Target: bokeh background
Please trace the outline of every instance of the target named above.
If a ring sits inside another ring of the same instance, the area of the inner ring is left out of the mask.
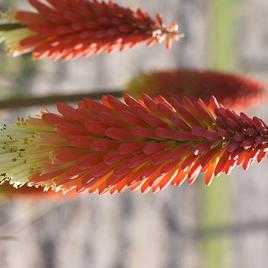
[[[179,188],[170,187],[156,194],[147,193],[143,195],[138,192],[128,192],[115,196],[82,195],[78,198],[69,200],[30,200],[0,199],[0,267],[11,268],[85,268],[89,267],[108,268],[141,268],[145,267],[164,268],[182,267],[191,268],[216,268],[235,267],[251,268],[267,267],[268,259],[268,162],[264,161],[261,165],[253,165],[246,173],[237,167],[230,177],[225,176],[215,180],[209,188],[204,185],[201,177],[194,186],[183,185]],[[121,88],[128,79],[143,71],[173,68],[177,67],[221,70],[252,76],[268,82],[268,32],[266,26],[268,22],[268,2],[264,0],[175,0],[119,0],[115,2],[134,8],[141,7],[153,15],[159,11],[167,22],[177,20],[186,37],[169,50],[162,46],[155,45],[149,49],[142,45],[122,54],[102,55],[92,57],[88,59],[79,59],[68,62],[32,61],[30,57],[8,58],[1,47],[0,62],[0,99],[19,97],[42,96],[50,94],[70,94],[79,92],[104,91],[111,89]],[[0,109],[0,118],[2,122],[14,122],[18,116],[34,115],[47,108],[53,111],[53,107],[43,106],[26,109]],[[20,0],[0,0],[0,9],[5,10],[12,7],[28,8],[26,1]],[[268,120],[267,103],[248,112]]]

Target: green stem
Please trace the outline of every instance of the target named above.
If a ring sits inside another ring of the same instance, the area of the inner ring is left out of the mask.
[[[236,68],[237,56],[235,44],[235,35],[236,1],[230,0],[211,0],[210,34],[210,65],[212,69],[223,71],[232,71]],[[229,222],[230,212],[230,190],[231,186],[223,174],[220,178],[216,178],[212,185],[201,193],[201,197],[200,220],[199,225],[201,230],[205,229],[210,230],[218,226],[224,226]],[[200,241],[200,245],[201,263],[200,267],[205,268],[223,268],[227,267],[230,257],[230,241],[229,237],[222,236],[222,237],[213,236],[209,237],[203,237]]]
[[[19,23],[8,23],[4,24],[0,24],[0,31],[7,31],[21,29],[21,28],[25,28],[25,25],[23,25]]]
[[[231,71],[235,69],[237,60],[237,56],[235,44],[235,35],[236,23],[235,19],[236,17],[235,10],[236,6],[236,2],[232,0],[213,0],[211,4],[211,15],[212,13],[210,24],[211,26],[210,30],[211,34],[210,39],[211,58],[210,59],[212,68],[222,71]]]
[[[102,95],[111,95],[119,98],[123,96],[122,92],[118,90],[113,90],[115,91],[92,92],[88,93],[81,93],[65,95],[52,95],[37,97],[19,97],[21,98],[16,97],[5,100],[0,100],[0,110],[7,109],[11,109],[24,108],[43,105],[48,105],[55,104],[59,102],[74,102],[79,100],[83,98],[100,99]]]

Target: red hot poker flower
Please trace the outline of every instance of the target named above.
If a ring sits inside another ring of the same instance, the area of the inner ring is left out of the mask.
[[[201,97],[205,102],[209,101],[211,95],[214,95],[225,107],[239,110],[256,106],[262,102],[267,101],[267,86],[251,78],[243,77],[237,75],[211,71],[186,70],[180,69],[169,71],[157,71],[141,74],[129,81],[126,87],[126,91],[134,97],[138,97],[143,94],[147,94],[153,97],[160,95],[168,99],[175,97],[180,100],[185,96],[189,97],[192,100],[197,100]]]
[[[73,108],[67,104],[59,103],[57,107],[60,114],[45,112],[41,118],[20,119],[15,125],[4,126],[1,135],[0,162],[2,177],[16,186],[25,184],[32,185],[40,185],[57,190],[67,191],[72,190],[103,193],[107,192],[116,193],[128,189],[134,190],[140,188],[142,192],[149,190],[156,191],[162,189],[168,185],[180,185],[186,180],[192,184],[199,174],[205,174],[205,182],[209,185],[212,181],[213,177],[223,173],[229,174],[235,165],[241,165],[246,170],[255,159],[259,162],[266,156],[268,145],[268,126],[260,119],[256,117],[250,118],[242,112],[240,115],[220,105],[213,96],[207,106],[201,99],[194,102],[185,97],[182,103],[173,98],[170,103],[161,96],[155,99],[145,96],[138,100],[126,95],[124,103],[111,96],[104,96],[99,103],[89,99],[84,99],[78,102],[78,108]]]
[[[2,15],[3,19],[11,23],[6,31],[2,31],[2,36],[10,52],[14,55],[18,55],[27,52],[32,52],[34,58],[38,59],[49,57],[55,60],[59,59],[66,60],[80,56],[89,56],[96,53],[103,52],[109,53],[117,49],[122,51],[142,42],[147,42],[147,44],[159,43],[166,40],[167,47],[170,47],[173,40],[178,40],[182,35],[178,30],[177,24],[173,23],[169,26],[165,26],[159,14],[154,20],[145,12],[139,9],[135,11],[120,6],[112,2],[102,2],[95,0],[90,1],[84,0],[46,0],[42,2],[38,0],[29,0],[29,2],[38,12],[23,11],[19,11]]]

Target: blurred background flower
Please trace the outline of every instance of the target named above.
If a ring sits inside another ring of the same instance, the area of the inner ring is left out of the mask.
[[[263,102],[267,101],[268,95],[268,90],[266,85],[253,79],[223,72],[191,70],[176,69],[178,70],[163,71],[159,71],[144,73],[137,76],[132,79],[126,84],[125,88],[128,93],[135,97],[139,97],[143,94],[147,94],[152,97],[160,95],[168,99],[174,97],[180,100],[185,96],[189,97],[192,101],[201,98],[205,101],[209,101],[211,95],[215,96],[219,102],[223,104],[224,106],[238,110],[248,109],[259,105]]]

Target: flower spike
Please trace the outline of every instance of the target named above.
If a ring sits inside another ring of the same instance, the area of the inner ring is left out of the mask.
[[[19,119],[16,124],[3,127],[0,137],[0,161],[2,180],[7,180],[16,187],[26,184],[31,186],[35,185],[67,192],[74,189],[79,192],[118,193],[127,189],[134,190],[139,188],[143,192],[150,190],[154,192],[164,188],[169,185],[178,186],[187,180],[191,185],[200,173],[205,175],[205,182],[208,186],[215,177],[222,173],[229,174],[235,165],[240,165],[246,170],[255,159],[259,162],[265,157],[268,149],[268,126],[260,119],[256,117],[250,118],[244,113],[238,114],[225,108],[212,96],[208,105],[201,100],[192,101],[186,97],[180,102],[174,98],[169,102],[161,96],[153,99],[145,95],[137,100],[125,94],[123,102],[111,96],[103,96],[99,103],[90,99],[84,99],[78,102],[78,107],[74,108],[64,103],[59,103],[57,107],[59,114],[44,112],[40,118]]]
[[[8,12],[2,15],[2,20],[8,24],[0,24],[0,32],[2,28],[2,38],[5,42],[9,52],[14,56],[29,52],[32,52],[34,59],[40,59],[45,57],[49,57],[54,60],[66,60],[82,56],[88,57],[93,54],[104,52],[109,53],[117,49],[123,51],[139,43],[144,42],[148,44],[160,43],[165,40],[167,47],[171,47],[172,40],[179,40],[182,36],[178,29],[178,24],[172,23],[169,27],[164,24],[159,14],[155,19],[151,18],[148,13],[141,10],[133,11],[128,8],[124,8],[111,1],[107,2],[94,0],[90,1],[84,0],[28,0],[30,4],[37,12],[27,11]]]
[[[164,71],[156,71],[145,73],[138,75],[129,81],[125,87],[127,93],[135,97],[139,97],[143,94],[147,94],[153,97],[160,95],[168,99],[175,97],[180,100],[185,96],[189,97],[192,100],[197,100],[201,97],[207,103],[213,94],[225,107],[240,110],[256,106],[268,100],[268,88],[265,84],[248,77],[244,77],[232,74],[210,71],[205,70],[205,71],[177,69],[178,70]]]

